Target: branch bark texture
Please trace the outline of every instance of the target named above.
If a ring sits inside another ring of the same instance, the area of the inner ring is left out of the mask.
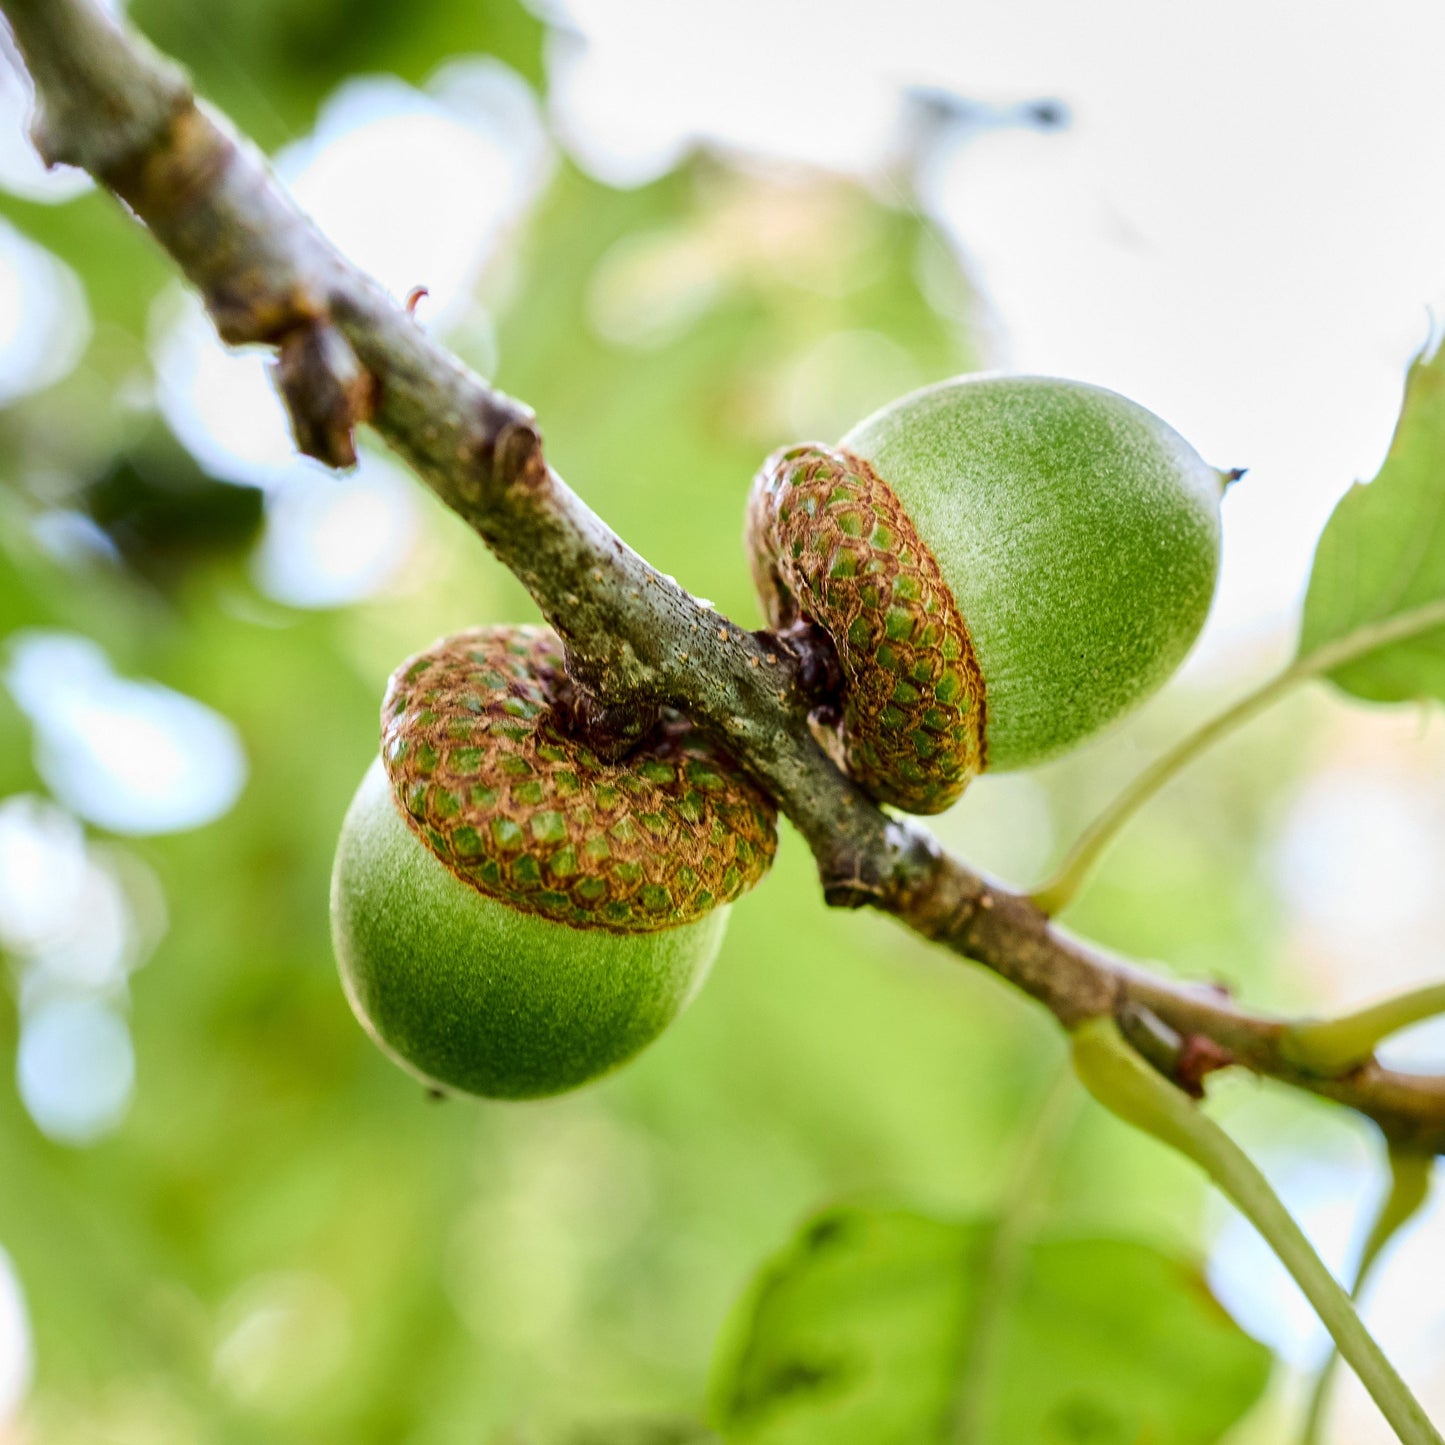
[[[1027,897],[1003,889],[944,852],[926,830],[883,813],[835,767],[808,729],[814,661],[778,635],[748,632],[699,601],[628,547],[547,465],[535,417],[525,406],[492,388],[427,335],[404,307],[343,258],[294,203],[259,152],[195,99],[182,72],[90,0],[0,0],[38,90],[33,137],[48,162],[83,166],[144,223],[203,297],[223,340],[276,347],[276,378],[300,449],[335,467],[355,461],[354,429],[368,422],[524,583],[565,643],[574,680],[611,716],[667,705],[685,713],[717,735],[762,782],[811,847],[830,904],[878,907],[925,937],[997,973],[1041,1002],[1068,1028],[1112,1014],[1160,1070],[1195,1090],[1205,1072],[1232,1063],[1338,1101],[1372,1118],[1397,1145],[1445,1154],[1445,1076],[1402,1075],[1369,1060],[1340,1078],[1320,1079],[1290,1060],[1280,1042],[1287,1023],[1244,1010],[1213,988],[1176,982],[1095,949],[1058,929]]]

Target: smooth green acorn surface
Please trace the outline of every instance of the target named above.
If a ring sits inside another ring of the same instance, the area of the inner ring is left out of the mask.
[[[676,1017],[701,986],[721,943],[727,910],[722,906],[685,925],[649,932],[621,933],[579,928],[500,902],[459,879],[423,844],[401,815],[380,760],[369,767],[344,821],[333,872],[331,906],[333,941],[346,994],[360,1022],[387,1053],[429,1084],[490,1097],[516,1099],[557,1094],[602,1075],[638,1053]]]
[[[1060,753],[1117,717],[1160,685],[1181,663],[1206,619],[1218,574],[1222,478],[1162,419],[1114,392],[1082,383],[1039,377],[978,376],[955,379],[909,395],[876,412],[843,438],[839,448],[867,460],[902,503],[952,591],[975,649],[985,686],[984,765],[992,771],[1028,766]]]

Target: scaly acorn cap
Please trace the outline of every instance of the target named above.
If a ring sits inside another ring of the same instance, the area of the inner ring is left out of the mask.
[[[1217,575],[1220,537],[1218,505],[1226,480],[1158,417],[1118,394],[1086,384],[1041,377],[975,376],[954,379],[903,397],[866,419],[834,448],[810,444],[774,453],[758,475],[748,504],[747,541],[754,579],[771,626],[809,619],[831,634],[845,678],[840,718],[822,734],[837,760],[873,797],[912,812],[935,813],[950,805],[979,771],[1028,767],[1068,749],[1151,693],[1180,664],[1207,616]]]
[[[562,648],[554,633],[538,626],[473,629],[447,638],[402,664],[390,679],[382,710],[382,754],[391,787],[407,824],[450,873],[487,897],[574,927],[630,934],[683,926],[746,892],[769,868],[776,848],[775,810],[725,753],[683,719],[669,718],[649,741],[619,762],[604,762],[567,730],[557,707],[567,683]]]
[[[840,766],[874,797],[916,813],[937,813],[954,801],[985,764],[985,688],[968,628],[932,553],[922,542],[898,498],[864,458],[847,451],[809,443],[772,454],[754,481],[747,513],[748,551],[755,584],[770,625],[779,629],[803,617],[824,627],[834,641],[846,682],[837,732],[821,734]]]

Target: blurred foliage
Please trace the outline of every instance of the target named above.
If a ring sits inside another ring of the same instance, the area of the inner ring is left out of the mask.
[[[432,1102],[374,1049],[350,1017],[331,964],[326,907],[331,850],[346,803],[376,745],[378,698],[394,662],[446,630],[534,614],[526,596],[455,519],[424,499],[425,533],[386,592],[353,607],[309,614],[266,599],[247,570],[259,499],[205,477],[153,414],[149,308],[170,274],[152,244],[106,199],[92,193],[53,207],[0,198],[0,211],[78,271],[97,326],[84,362],[69,377],[0,416],[0,631],[63,626],[99,640],[121,673],[157,679],[219,710],[241,730],[251,781],[232,812],[196,832],[117,843],[160,884],[169,927],[127,994],[138,1068],[133,1106],[119,1129],[85,1149],[48,1141],[13,1085],[20,987],[0,994],[0,1236],[29,1301],[37,1364],[25,1441],[589,1445],[702,1441],[708,1358],[756,1265],[828,1200],[889,1196],[951,1218],[990,1216],[1063,1056],[1054,1025],[1024,1002],[878,918],[825,910],[805,850],[787,830],[775,872],[736,912],[715,975],[689,1014],[635,1064],[581,1094],[523,1107]],[[840,180],[698,158],[644,189],[610,191],[567,165],[478,287],[495,329],[456,342],[507,389],[536,407],[557,467],[651,561],[747,624],[758,620],[739,546],[749,476],[769,449],[807,434],[829,438],[897,392],[983,361],[961,326],[968,286],[937,236],[908,208]],[[1312,722],[1291,710],[1231,746],[1227,768],[1184,781],[1123,840],[1077,913],[1077,926],[1112,944],[1268,995],[1282,923],[1264,859],[1293,788],[1308,766]],[[422,0],[408,7],[336,0],[134,0],[134,19],[194,71],[201,89],[271,149],[304,132],[326,94],[351,73],[384,69],[417,80],[453,51],[489,50],[540,84],[543,28],[509,0]],[[1212,1419],[1220,1425],[1257,1390],[1263,1365],[1176,1258],[1198,1252],[1200,1188],[1184,1167],[1087,1110],[1068,1129],[1034,1204],[1051,1240],[1109,1232],[1139,1272],[1137,1328],[1149,1300],[1226,1371]],[[975,861],[1027,883],[1158,741],[1210,704],[1212,683],[1182,688],[1100,746],[1029,779],[985,779],[937,831]],[[0,688],[0,795],[42,790],[29,723]],[[1063,1322],[1008,1368],[1019,1398],[1080,1360]],[[58,514],[88,516],[112,545],[57,549],[41,524]],[[902,1215],[958,1251],[984,1240],[983,1226],[924,1224]],[[944,316],[923,298],[945,272],[961,303]],[[1322,1127],[1305,1106],[1282,1105],[1297,1139]],[[1076,1319],[1099,1331],[1092,1286]]]
[[[804,1445],[815,1440],[864,1445],[964,1438],[986,1445],[1028,1441],[1075,1441],[1101,1445],[1207,1445],[1257,1400],[1269,1376],[1270,1353],[1236,1328],[1192,1271],[1146,1245],[1104,1237],[1056,1236],[1011,1240],[1009,1221],[989,1219],[955,1223],[897,1210],[832,1211],[817,1220],[765,1271],[730,1325],[713,1383],[716,1413],[729,1439],[778,1445]],[[954,1419],[966,1415],[972,1426],[954,1433]]]
[[[535,84],[541,84],[543,26],[515,0],[413,0],[402,6],[382,0],[215,0],[200,9],[168,0],[134,0],[127,13],[158,47],[187,66],[199,91],[266,149],[272,150],[310,127],[318,102],[341,81],[354,74],[383,70],[416,84],[451,55],[470,52],[492,53]]]
[[[233,554],[255,542],[262,528],[264,509],[263,493],[253,487],[218,482],[208,477],[163,427],[156,427],[141,442],[116,456],[106,470],[85,488],[80,498],[85,511],[110,540],[129,569],[162,589],[179,585],[182,572],[217,555]]]

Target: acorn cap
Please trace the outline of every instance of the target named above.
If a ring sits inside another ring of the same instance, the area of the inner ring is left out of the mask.
[[[791,448],[771,458],[754,484],[747,531],[755,578],[772,626],[804,615],[832,634],[847,684],[833,746],[842,765],[877,798],[914,812],[936,812],[953,802],[977,771],[1028,767],[1068,749],[1153,691],[1181,662],[1206,618],[1218,570],[1222,478],[1173,430],[1144,408],[1106,389],[1052,378],[977,376],[954,379],[901,398],[858,425],[837,447]]]
[[[560,640],[548,629],[536,627],[478,628],[446,638],[401,665],[391,678],[382,709],[382,756],[394,796],[408,825],[446,869],[473,889],[510,907],[574,927],[632,934],[680,927],[739,897],[768,870],[776,847],[775,810],[730,757],[685,720],[670,716],[647,742],[618,762],[603,761],[566,728],[561,708],[568,686]]]
[[[638,933],[578,928],[511,906],[472,887],[444,865],[403,817],[379,757],[364,777],[343,824],[333,873],[331,907],[333,943],[346,996],[358,1020],[386,1054],[428,1085],[502,1100],[550,1096],[592,1081],[635,1056],[664,1030],[700,989],[721,943],[729,910],[720,906],[684,925]]]
[[[967,625],[931,551],[923,544],[901,502],[864,458],[840,449],[804,444],[770,456],[754,482],[746,523],[753,578],[771,626],[781,629],[804,617],[826,628],[833,640],[846,682],[836,727],[818,729],[840,766],[874,797],[917,813],[939,812],[953,802],[985,764],[985,688]]]

